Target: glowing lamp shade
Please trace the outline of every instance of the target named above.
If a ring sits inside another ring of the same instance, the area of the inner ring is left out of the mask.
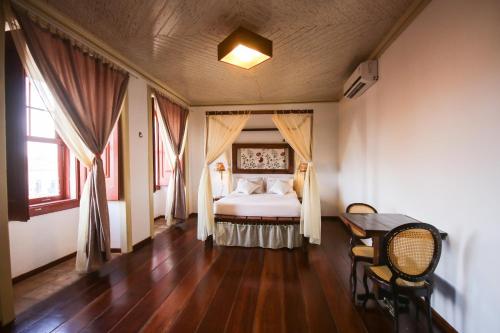
[[[215,168],[216,171],[218,172],[222,172],[226,171],[224,164],[220,162],[217,162]]]
[[[218,57],[219,61],[225,62],[242,68],[249,69],[271,58],[272,56],[272,41],[241,27],[240,27],[231,34],[222,42],[218,46]]]

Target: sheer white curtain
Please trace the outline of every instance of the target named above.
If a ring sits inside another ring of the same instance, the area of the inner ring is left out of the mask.
[[[317,244],[321,244],[321,212],[319,191],[314,166],[312,159],[312,114],[291,114],[274,114],[272,118],[275,124],[285,139],[299,156],[302,160],[307,162],[308,164],[303,187],[303,191],[300,229],[302,234],[308,238],[311,243]]]
[[[44,104],[54,121],[57,133],[69,149],[90,172],[81,193],[76,266],[76,270],[80,272],[89,272],[99,267],[101,263],[110,258],[109,245],[109,223],[106,198],[102,196],[102,183],[94,184],[92,175],[99,166],[94,167],[96,156],[82,138],[77,125],[57,93],[58,89],[54,86],[54,82],[45,79],[28,46],[25,34],[9,5],[6,1],[4,7],[8,24],[19,56],[27,73],[42,99]],[[102,223],[99,228],[91,235],[89,223],[93,223],[97,220]],[[125,98],[123,98],[117,119],[124,105]],[[96,200],[96,196],[90,195],[96,191],[100,194]],[[93,240],[99,239],[90,244],[89,238]],[[98,242],[98,247],[92,246]]]
[[[215,227],[214,224],[213,201],[212,188],[210,176],[209,165],[213,162],[231,145],[241,132],[249,118],[251,114],[236,114],[234,115],[218,115],[208,116],[206,120],[206,131],[205,140],[206,147],[204,167],[203,168],[198,191],[198,223],[197,236],[199,240],[205,240],[208,236],[213,235]]]
[[[171,146],[165,126],[161,118],[161,114],[157,111],[156,111],[158,118],[159,116],[160,121],[158,122],[160,135],[161,139],[166,150],[165,153],[167,162],[171,170],[173,170],[175,165],[176,161],[175,155]],[[173,225],[173,221],[172,210],[173,206],[174,194],[173,177],[171,177],[167,189],[165,212],[164,214],[165,216],[167,226]],[[155,101],[156,104],[156,98]]]
[[[27,46],[26,42],[18,24],[13,15],[8,7],[7,12],[8,23],[11,29],[14,43],[28,76],[39,94],[46,108],[54,121],[56,131],[68,148],[73,152],[80,162],[89,170],[92,166],[93,154],[87,147],[73,128],[73,124],[61,107],[62,103],[57,103],[52,94],[34,60]],[[77,247],[77,253],[82,254],[86,252],[86,241],[88,237],[88,223],[79,223]],[[90,195],[90,182],[86,181],[82,189],[80,204],[81,207],[88,207]],[[76,267],[77,271],[86,271],[86,256],[77,256]],[[88,221],[90,212],[88,209],[79,209],[79,221]]]
[[[233,190],[233,183],[232,162],[232,155],[231,157],[232,152],[231,149],[227,149],[223,154],[223,161],[225,164],[226,170],[225,174],[223,178],[223,193],[228,194],[232,192]]]
[[[57,103],[52,94],[34,60],[32,55],[27,46],[26,41],[18,23],[15,18],[8,5],[4,5],[6,12],[6,20],[8,24],[18,53],[25,69],[31,81],[37,90],[44,104],[54,121],[57,133],[79,160],[83,164],[89,169],[92,165],[93,155],[73,129],[73,124],[60,105],[62,103]]]

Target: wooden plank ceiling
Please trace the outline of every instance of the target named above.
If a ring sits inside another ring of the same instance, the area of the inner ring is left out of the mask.
[[[134,0],[120,1],[98,0],[45,0],[45,1],[120,52],[140,67],[159,78],[169,87],[178,92],[192,105],[205,105],[332,101],[339,100],[343,83],[359,62],[364,60],[388,32],[412,1],[408,0],[173,0]],[[242,69],[217,61],[217,46],[228,34],[241,25],[273,41],[274,47],[272,59],[249,70]]]

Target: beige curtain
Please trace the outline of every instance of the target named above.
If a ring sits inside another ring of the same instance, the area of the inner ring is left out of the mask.
[[[210,178],[209,165],[217,159],[236,139],[244,127],[251,114],[237,114],[235,115],[220,115],[208,116],[206,120],[205,151],[205,160],[198,191],[198,221],[197,238],[204,241],[208,236],[213,235],[215,228],[214,223],[212,187]]]
[[[16,18],[8,8],[9,25],[13,32],[13,38],[26,70],[32,78],[36,86],[55,122],[57,131],[67,146],[90,171],[81,195],[79,228],[76,269],[80,272],[89,272],[95,270],[105,261],[110,260],[109,227],[109,219],[103,165],[100,157],[107,143],[110,134],[118,119],[128,83],[128,74],[113,68],[98,57],[92,56],[58,33],[31,18],[23,9],[14,8]]]
[[[294,157],[294,165],[295,169],[294,178],[294,184],[295,192],[296,190],[298,196],[301,197],[303,196],[304,178],[304,173],[299,171],[300,164],[304,162],[305,163],[299,156],[298,154],[294,152],[295,156]]]
[[[312,159],[312,114],[276,114],[271,118],[285,139],[299,156],[301,160],[307,161],[308,165],[304,180],[302,202],[300,233],[309,238],[310,243],[321,244],[321,212],[319,191],[314,166]]]
[[[223,191],[224,189],[227,195],[233,191],[233,183],[232,162],[232,151],[231,149],[227,149],[223,154],[223,160],[225,164],[226,170],[226,171],[223,178]]]

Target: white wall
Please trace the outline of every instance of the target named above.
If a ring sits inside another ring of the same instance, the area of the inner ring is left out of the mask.
[[[131,76],[128,89],[129,113],[129,121],[130,173],[131,211],[132,237],[132,243],[135,244],[151,236],[150,223],[151,216],[149,202],[149,194],[151,190],[149,182],[149,160],[148,132],[150,129],[148,118],[148,91],[146,81]],[[138,136],[140,131],[143,137]]]
[[[154,217],[155,218],[166,215],[165,214],[166,206],[167,186],[161,186],[159,190],[157,190],[153,193]]]
[[[196,212],[198,187],[204,158],[204,137],[205,111],[250,110],[271,110],[314,109],[313,134],[313,158],[315,162],[320,188],[322,215],[326,216],[337,215],[337,176],[336,169],[337,163],[336,159],[337,139],[337,103],[301,103],[299,104],[261,105],[248,105],[209,107],[190,107],[189,131],[188,131],[190,147],[189,146],[190,204],[191,212]],[[276,133],[256,133],[246,132],[237,140],[241,142],[255,139],[255,142],[263,142],[267,140],[279,140]],[[269,117],[255,116],[248,122],[247,127],[275,127]]]
[[[78,228],[79,208],[66,210],[33,217],[27,222],[9,222],[9,230],[12,276],[15,277],[51,262],[72,253],[76,251]]]
[[[110,222],[110,247],[113,249],[121,249],[121,229],[124,224],[123,220],[124,221],[126,217],[125,202],[123,201],[109,201],[108,206]]]
[[[497,304],[500,294],[498,282],[499,270],[496,247],[500,226],[496,213],[500,196],[500,71],[500,1],[475,1],[437,0],[430,3],[427,7],[380,58],[380,81],[357,100],[341,101],[339,115],[339,162],[340,210],[349,202],[362,201],[371,203],[381,212],[402,213],[435,225],[449,233],[449,239],[444,242],[433,304],[436,310],[460,332],[500,332],[500,325]]]

